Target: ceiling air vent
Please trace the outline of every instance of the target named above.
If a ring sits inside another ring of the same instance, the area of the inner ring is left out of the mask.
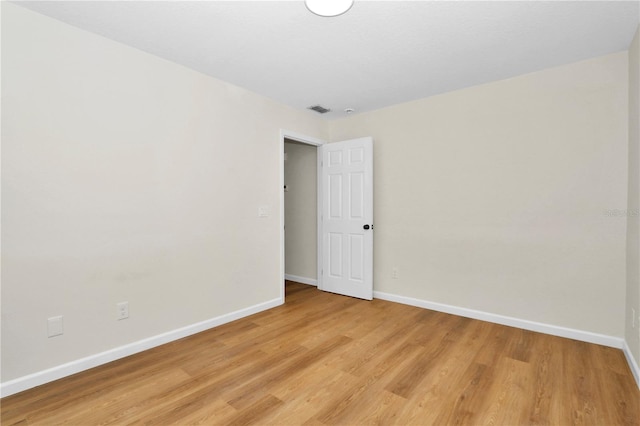
[[[315,111],[321,114],[324,114],[331,111],[332,110],[323,107],[319,105],[315,105],[315,106],[308,107],[308,109]]]

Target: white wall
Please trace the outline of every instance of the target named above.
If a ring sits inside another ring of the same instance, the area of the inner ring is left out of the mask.
[[[284,141],[285,150],[287,157],[284,167],[284,181],[288,188],[288,192],[285,192],[285,269],[286,274],[313,280],[317,279],[317,147],[301,143]]]
[[[320,138],[328,138],[326,123],[307,112],[299,112],[252,93],[150,55],[37,14],[7,2],[2,2],[2,382],[234,311],[279,298],[282,286],[280,279],[279,158],[281,128]],[[63,314],[65,335],[47,339],[46,318]],[[116,302],[130,301],[130,319],[115,321]],[[271,206],[271,217],[258,219],[258,206]]]
[[[606,215],[612,209],[626,209],[627,167],[627,52],[623,52],[428,98],[331,122],[331,141],[367,136],[374,137],[374,207],[376,220],[374,282],[376,291],[622,338],[624,334],[625,263],[625,218]],[[392,279],[392,267],[398,267],[398,279]]]
[[[628,161],[629,169],[628,188],[627,225],[627,276],[626,299],[626,329],[625,338],[637,365],[640,365],[640,225],[640,26],[629,49],[629,154]],[[636,326],[634,329],[632,320],[633,310],[635,310],[636,320]]]

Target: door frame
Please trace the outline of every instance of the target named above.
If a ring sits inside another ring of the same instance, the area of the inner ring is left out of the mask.
[[[317,165],[317,214],[316,218],[317,226],[317,287],[322,290],[322,278],[321,274],[322,268],[322,222],[320,219],[322,212],[322,182],[321,169],[322,153],[320,147],[328,143],[324,140],[312,137],[295,132],[281,129],[279,143],[279,156],[280,168],[279,185],[280,207],[280,278],[281,282],[280,291],[280,300],[283,304],[285,300],[285,247],[284,218],[285,214],[284,205],[284,147],[285,139],[287,139],[316,147]]]

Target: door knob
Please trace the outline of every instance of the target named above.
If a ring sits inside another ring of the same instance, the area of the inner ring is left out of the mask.
[[[368,230],[370,229],[370,225],[366,224],[363,226],[363,229]]]

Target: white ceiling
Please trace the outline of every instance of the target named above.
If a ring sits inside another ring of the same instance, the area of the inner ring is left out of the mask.
[[[343,110],[351,106],[357,113],[615,52],[627,50],[640,20],[640,1],[356,1],[349,13],[332,19],[312,15],[300,1],[66,1],[18,2],[23,6],[253,91],[299,109],[318,104],[333,109],[323,117],[331,119],[346,115]]]

